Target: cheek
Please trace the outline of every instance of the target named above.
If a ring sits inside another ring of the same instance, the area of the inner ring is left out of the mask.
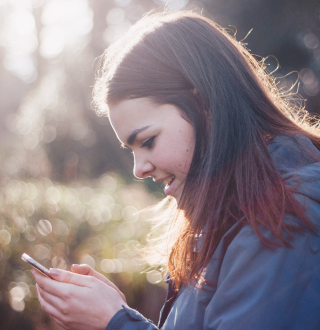
[[[165,158],[162,159],[163,163],[162,165],[167,167],[169,169],[174,172],[178,172],[187,173],[190,167],[192,159],[193,153],[193,149],[192,145],[184,143],[181,142],[183,141],[175,141],[178,143],[174,143],[169,150],[167,150]]]
[[[193,149],[191,146],[187,146],[189,147],[185,147],[182,151],[181,149],[180,160],[178,166],[181,170],[182,171],[186,173],[188,172],[191,164],[193,153]]]
[[[183,171],[187,173],[189,169],[192,161],[194,149],[194,140],[193,136],[188,135],[186,136],[181,136],[181,138],[179,142],[179,148],[178,148],[176,153],[177,161],[177,166]]]
[[[158,144],[157,149],[154,154],[154,156],[157,160],[157,164],[167,171],[173,173],[178,172],[187,173],[190,167],[193,155],[194,147],[194,138],[193,131],[192,127],[188,125],[183,126],[178,129],[177,127],[173,127],[164,134],[164,139]]]

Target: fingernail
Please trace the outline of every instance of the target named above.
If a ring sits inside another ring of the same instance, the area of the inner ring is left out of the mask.
[[[54,276],[58,276],[60,273],[57,269],[53,268],[50,268],[50,274]]]
[[[72,264],[72,267],[77,266],[79,266],[79,264]]]

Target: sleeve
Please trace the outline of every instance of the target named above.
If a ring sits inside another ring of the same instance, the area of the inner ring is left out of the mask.
[[[107,330],[159,330],[151,321],[147,319],[143,316],[137,311],[123,305],[121,310],[116,313],[110,321],[106,329]]]
[[[204,329],[226,330],[237,329],[253,330],[308,329],[320,329],[320,237],[310,233],[295,233],[295,238],[292,244],[292,248],[280,247],[273,250],[268,249],[262,245],[250,226],[245,225],[229,246],[222,262],[216,292],[206,308],[204,318]]]

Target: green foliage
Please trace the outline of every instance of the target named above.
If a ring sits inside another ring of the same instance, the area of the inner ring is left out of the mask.
[[[86,263],[115,281],[127,295],[128,300],[134,302],[136,292],[132,291],[133,286],[137,291],[145,281],[156,283],[161,281],[161,274],[155,270],[147,276],[141,273],[147,265],[137,249],[150,229],[147,221],[148,211],[138,212],[148,206],[155,203],[154,199],[139,182],[125,187],[119,177],[114,174],[107,174],[94,181],[90,181],[90,185],[78,182],[68,185],[57,184],[48,179],[28,181],[9,180],[2,188],[0,192],[0,242],[1,246],[0,255],[0,288],[4,302],[9,302],[12,308],[17,311],[35,311],[39,310],[34,282],[30,272],[30,266],[21,260],[21,255],[25,252],[47,267],[55,267],[69,270],[72,263]]]

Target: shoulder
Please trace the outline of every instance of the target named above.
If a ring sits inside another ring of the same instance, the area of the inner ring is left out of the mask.
[[[253,314],[263,319],[267,316],[272,318],[266,323],[255,328],[265,329],[269,328],[280,329],[282,322],[295,324],[297,322],[301,325],[305,320],[306,312],[315,315],[311,318],[313,322],[320,307],[320,237],[309,232],[302,233],[294,233],[294,239],[291,247],[278,247],[270,250],[262,244],[250,225],[244,225],[227,247],[220,264],[215,297],[212,303],[213,310],[219,310],[222,314],[227,315],[226,322],[238,310],[244,311],[241,318],[234,317],[237,321],[246,323],[244,319]],[[242,327],[250,330],[253,320],[246,319],[248,327]],[[210,270],[206,275],[206,279],[210,280],[213,274]],[[280,311],[288,309],[288,315],[284,316]],[[266,236],[271,235],[267,230],[263,229]],[[212,267],[217,261],[212,259]],[[273,328],[268,322],[275,323]],[[229,308],[235,304],[238,308]],[[292,310],[299,310],[298,315]],[[297,325],[291,328],[296,329]]]
[[[226,328],[251,329],[318,329],[320,324],[319,310],[320,306],[320,170],[320,153],[313,145],[309,139],[303,136],[277,137],[269,146],[269,150],[276,167],[286,184],[294,188],[294,197],[306,206],[307,215],[317,228],[317,233],[307,232],[293,232],[292,247],[276,247],[272,249],[266,248],[261,242],[251,226],[241,221],[235,224],[224,236],[220,242],[206,270],[205,278],[208,282],[215,283],[215,293],[208,307],[208,321],[212,325]],[[274,240],[273,234],[262,225],[259,232],[269,239]],[[292,215],[286,214],[285,219],[292,220]]]
[[[269,143],[268,148],[272,159],[274,163],[276,168],[282,176],[287,176],[303,169],[307,169],[311,165],[315,165],[319,167],[320,157],[320,152],[313,144],[309,138],[303,135],[297,134],[293,136],[277,136],[274,140]]]
[[[294,188],[294,196],[298,202],[305,206],[307,215],[316,228],[317,232],[292,232],[293,238],[291,242],[292,247],[275,247],[271,249],[264,246],[251,226],[241,221],[235,224],[222,238],[207,268],[208,281],[221,283],[232,275],[235,281],[244,274],[246,278],[250,278],[255,281],[264,279],[264,283],[274,280],[270,274],[278,274],[284,281],[290,279],[294,283],[294,277],[299,277],[302,269],[310,277],[313,272],[320,264],[320,163],[317,158],[320,158],[320,154],[307,137],[302,136],[288,137],[277,137],[269,146],[271,156],[287,185]],[[275,241],[274,235],[262,225],[259,229],[260,234],[271,241]],[[285,214],[285,220],[292,222],[296,221],[291,214]],[[320,278],[320,268],[317,272]]]
[[[305,206],[307,215],[315,225],[320,225],[320,151],[314,146],[309,138],[298,134],[292,137],[286,136],[277,136],[269,145],[269,151],[276,168],[280,174],[286,185],[293,193],[298,202]]]

